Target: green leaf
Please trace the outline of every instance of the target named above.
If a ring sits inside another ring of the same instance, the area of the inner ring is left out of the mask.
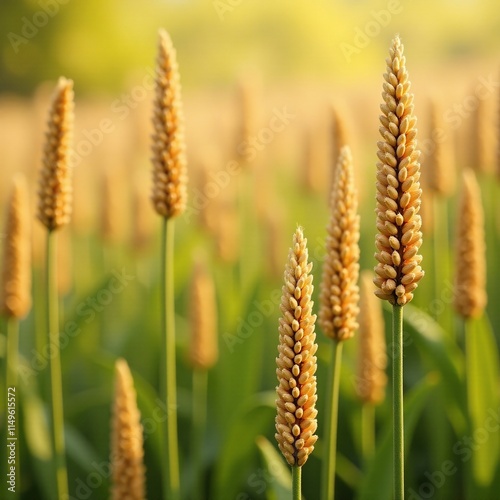
[[[49,499],[54,498],[55,492],[55,486],[52,480],[53,469],[52,462],[52,452],[46,414],[44,406],[42,401],[35,392],[26,388],[22,394],[22,398],[24,421],[24,432],[37,483],[43,492],[43,498]]]
[[[266,469],[266,474],[264,477],[264,483],[266,487],[267,496],[268,500],[289,500],[292,495],[292,478],[290,469],[285,463],[281,454],[277,452],[275,447],[264,436],[259,436],[256,441]]]
[[[446,406],[449,418],[457,434],[463,434],[466,429],[466,403],[463,391],[464,367],[463,355],[456,343],[451,340],[437,322],[430,316],[421,310],[406,304],[404,317],[405,333],[404,343],[406,347],[414,343],[433,370],[438,370],[442,378],[447,398]]]
[[[387,424],[379,441],[376,453],[360,486],[358,500],[392,500],[392,419]],[[409,444],[418,421],[427,401],[429,395],[436,382],[435,378],[431,379],[428,377],[423,380],[410,391],[405,398],[404,403],[405,439],[405,455],[409,454]]]
[[[255,441],[258,436],[273,428],[276,409],[275,402],[276,397],[274,392],[257,394],[245,407],[240,410],[225,433],[225,440],[218,460],[215,478],[215,494],[212,498],[236,498],[246,484],[247,486],[252,473],[255,473],[256,469],[252,470],[255,456],[251,455],[253,448],[256,452]]]
[[[466,321],[466,359],[467,381],[467,399],[470,422],[470,434],[474,441],[472,457],[472,473],[477,484],[484,487],[490,485],[493,480],[498,461],[499,447],[498,430],[490,431],[488,425],[495,414],[498,419],[499,409],[499,399],[498,392],[499,370],[498,349],[489,321],[484,317],[480,319],[471,319]]]

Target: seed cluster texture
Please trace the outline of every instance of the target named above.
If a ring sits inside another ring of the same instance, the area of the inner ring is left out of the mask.
[[[125,499],[134,500],[143,500],[145,496],[145,469],[143,463],[143,444],[142,427],[140,421],[140,415],[136,402],[136,395],[131,374],[128,365],[124,359],[118,359],[115,366],[115,388],[112,427],[111,446],[112,486],[112,500],[119,500]]]
[[[315,323],[316,317],[312,312],[313,303],[311,299],[313,288],[312,263],[308,263],[307,241],[303,235],[302,229],[298,228],[294,234],[292,247],[289,251],[288,260],[285,270],[280,308],[282,315],[279,320],[279,339],[276,375],[278,380],[277,393],[276,440],[281,451],[290,465],[303,466],[312,452],[317,438],[315,434],[317,428],[316,391],[317,386],[315,373],[317,368]]]
[[[357,196],[354,184],[353,165],[351,152],[349,146],[344,146],[341,150],[336,169],[334,181],[332,188],[330,205],[331,215],[327,229],[326,248],[326,254],[323,269],[320,298],[319,323],[324,334],[331,339],[341,341],[351,338],[358,327],[357,318],[359,311],[359,289],[357,284],[359,273],[359,221]]]
[[[153,122],[154,131],[152,137],[152,153],[153,175],[152,202],[157,213],[167,218],[171,218],[179,215],[185,210],[187,199],[187,181],[183,111],[182,107],[180,82],[175,50],[169,35],[166,31],[160,29],[156,74]]]
[[[191,364],[196,368],[206,370],[210,368],[217,362],[218,356],[217,321],[217,309],[215,288],[213,281],[206,268],[200,261],[195,266],[191,288],[191,338],[189,356]]]
[[[31,305],[31,254],[30,215],[27,184],[24,176],[19,174],[15,177],[7,211],[5,231],[1,293],[0,304],[2,313],[9,317],[22,318],[29,312]]]
[[[74,104],[73,81],[61,77],[54,92],[49,112],[42,169],[40,173],[39,190],[38,218],[50,231],[55,230],[69,223],[72,210],[72,168],[70,164],[70,158],[74,116]]]
[[[359,397],[364,403],[376,405],[383,401],[387,382],[386,369],[387,361],[386,346],[384,333],[385,329],[381,306],[379,302],[373,293],[374,286],[372,282],[371,272],[365,271],[361,274],[360,297],[359,336],[359,350],[356,383],[356,390]]]
[[[457,312],[464,318],[476,317],[481,315],[486,305],[487,300],[486,289],[486,253],[484,227],[484,217],[479,186],[472,170],[466,170],[463,175],[463,185],[458,214],[458,228],[456,244],[456,260],[454,306]]]
[[[390,49],[382,95],[384,102],[381,106],[380,126],[379,130],[383,140],[378,142],[377,187],[377,229],[375,258],[378,262],[375,268],[376,275],[374,282],[377,288],[375,294],[380,298],[388,301],[392,304],[403,305],[412,300],[414,291],[424,274],[420,265],[422,260],[419,251],[422,241],[420,209],[421,201],[419,152],[416,140],[416,118],[413,113],[413,94],[409,93],[410,87],[402,43],[396,35]]]

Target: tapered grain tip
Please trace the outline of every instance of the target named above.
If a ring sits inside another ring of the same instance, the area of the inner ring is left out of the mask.
[[[470,170],[466,170],[463,175],[463,184],[457,219],[458,223],[456,244],[454,306],[457,312],[464,318],[477,317],[481,315],[486,305],[487,300],[486,289],[486,253],[484,227],[484,218],[480,190],[474,173]]]
[[[126,498],[132,500],[143,500],[145,496],[145,469],[143,463],[143,442],[142,427],[140,421],[140,415],[136,402],[136,395],[131,374],[127,362],[123,359],[117,359],[115,366],[115,386],[112,427],[111,448],[112,486],[112,500],[120,500]]]
[[[387,377],[385,372],[387,363],[384,322],[380,303],[373,293],[372,272],[364,271],[361,276],[360,295],[359,336],[358,361],[356,383],[356,390],[359,397],[363,402],[370,404],[378,404],[384,399]]]
[[[74,112],[74,103],[73,82],[61,76],[54,92],[49,112],[42,168],[40,173],[39,188],[38,219],[50,230],[55,230],[69,223],[72,210],[72,168],[70,164],[71,146],[73,130]]]
[[[207,270],[205,265],[198,261],[195,265],[191,287],[191,337],[189,357],[193,367],[206,370],[210,368],[217,362],[218,356],[217,321],[217,311],[215,287],[212,279]]]
[[[152,151],[153,176],[152,199],[153,205],[157,213],[167,218],[178,216],[185,210],[187,199],[187,182],[183,111],[182,107],[180,82],[175,50],[169,35],[166,31],[160,29],[156,72],[153,120]]]
[[[25,177],[19,174],[14,177],[13,186],[7,210],[4,240],[3,269],[0,305],[2,313],[6,316],[18,318],[24,317],[29,311],[31,307],[31,241],[28,190]]]
[[[285,269],[280,308],[282,315],[279,320],[279,341],[276,373],[278,381],[277,392],[276,441],[288,464],[302,466],[307,461],[317,439],[315,433],[317,428],[316,391],[317,386],[315,373],[317,368],[315,323],[316,317],[312,312],[313,303],[311,299],[313,288],[312,263],[308,263],[307,241],[303,235],[302,229],[298,228],[294,234],[292,247],[289,251],[287,263]]]
[[[359,308],[359,289],[357,284],[359,272],[359,221],[357,195],[354,183],[352,155],[349,146],[342,146],[336,168],[336,173],[332,187],[330,208],[331,212],[330,220],[327,227],[326,252],[323,268],[320,297],[319,322],[323,332],[327,337],[340,341],[351,338],[358,326],[357,319]]]
[[[419,250],[422,242],[420,208],[421,200],[419,152],[416,141],[416,118],[413,113],[413,94],[409,93],[410,87],[403,49],[400,39],[396,35],[390,49],[390,56],[387,60],[387,70],[385,74],[382,95],[384,102],[381,106],[380,126],[379,130],[383,140],[378,142],[377,187],[377,230],[376,243],[377,251],[374,256],[378,262],[375,268],[376,275],[374,282],[377,288],[375,294],[380,298],[388,301],[392,304],[404,305],[413,299],[413,293],[424,273],[420,265],[422,260]]]

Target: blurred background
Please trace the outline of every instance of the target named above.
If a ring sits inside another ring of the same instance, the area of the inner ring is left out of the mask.
[[[473,167],[481,183],[486,216],[488,283],[488,315],[497,347],[500,338],[498,296],[500,224],[497,157],[500,80],[500,11],[497,0],[264,1],[260,0],[0,0],[0,147],[4,180],[19,170],[28,176],[34,206],[50,95],[59,75],[74,79],[75,99],[74,213],[71,227],[60,233],[59,289],[65,321],[76,321],[82,332],[62,352],[71,492],[84,483],[96,498],[108,498],[109,480],[104,476],[96,487],[88,483],[94,464],[107,460],[114,360],[125,356],[134,374],[142,418],[153,418],[158,375],[158,219],[150,205],[150,142],[154,71],[159,27],[168,30],[176,47],[183,91],[189,176],[189,208],[176,227],[176,302],[178,347],[179,419],[184,497],[189,498],[193,472],[190,464],[191,370],[188,359],[190,332],[190,290],[194,255],[205,261],[216,285],[220,360],[209,374],[209,432],[204,442],[202,479],[208,499],[283,499],[281,470],[273,453],[275,365],[278,308],[273,293],[279,292],[288,248],[297,223],[304,226],[315,276],[316,298],[320,283],[331,174],[340,143],[348,142],[353,152],[361,211],[361,269],[374,269],[376,143],[385,59],[395,32],[402,37],[413,91],[422,152],[424,279],[415,294],[413,315],[425,315],[425,333],[412,323],[405,327],[416,337],[405,352],[406,389],[413,418],[406,438],[411,448],[407,474],[408,485],[428,499],[428,474],[452,459],[459,471],[440,488],[432,484],[432,498],[493,500],[500,487],[497,440],[490,439],[473,474],[453,449],[468,434],[467,410],[455,401],[465,394],[463,328],[452,312],[450,294],[453,287],[455,225],[460,168]],[[390,402],[384,401],[377,410],[378,461],[364,465],[360,447],[360,406],[354,387],[357,339],[346,345],[341,386],[338,480],[339,499],[382,500],[390,499],[390,448],[389,444]],[[23,498],[52,498],[46,477],[49,459],[41,393],[28,378],[23,415]],[[41,279],[44,234],[39,223],[33,222],[34,309],[21,326],[21,354],[28,367],[43,344]],[[155,439],[145,439],[148,498],[159,498],[159,449]],[[123,270],[135,278],[110,304],[90,305],[117,270]],[[318,498],[321,441],[304,469],[304,496]],[[445,192],[435,192],[429,174],[436,150],[445,156]],[[330,344],[318,331],[318,387],[322,394]],[[10,181],[0,183],[0,218],[3,222]],[[476,470],[488,462],[488,480]],[[230,162],[237,162],[239,174],[231,175]],[[251,326],[252,314],[258,314],[258,326]],[[390,338],[388,307],[386,335]]]

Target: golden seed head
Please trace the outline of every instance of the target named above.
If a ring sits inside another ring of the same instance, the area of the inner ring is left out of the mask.
[[[446,139],[439,134],[439,130],[443,130],[443,122],[441,110],[438,101],[431,99],[429,103],[429,128],[432,150],[429,155],[425,157],[425,169],[427,173],[428,186],[430,191],[442,196],[449,196],[453,192],[455,185],[455,173],[452,171],[453,165],[451,157],[450,139]]]
[[[316,379],[317,359],[315,355],[317,350],[316,337],[314,330],[316,317],[312,312],[313,303],[311,299],[313,288],[312,263],[308,263],[307,241],[304,237],[301,228],[297,228],[293,238],[293,245],[289,251],[288,260],[285,270],[280,308],[282,315],[279,320],[279,339],[277,365],[277,414],[275,422],[276,432],[275,437],[282,453],[289,464],[303,466],[312,452],[317,438],[315,434],[317,428],[316,391]]]
[[[381,106],[382,114],[380,118],[381,126],[379,130],[383,140],[378,142],[377,187],[377,230],[376,243],[377,251],[374,256],[378,262],[375,268],[376,275],[374,282],[377,288],[375,294],[380,298],[388,301],[392,304],[404,305],[413,299],[413,293],[424,273],[420,265],[422,258],[418,253],[422,242],[421,219],[419,212],[421,200],[419,152],[416,140],[416,118],[413,114],[413,94],[409,93],[410,87],[402,43],[396,35],[390,49],[382,95],[384,102]]]
[[[466,170],[463,175],[463,185],[458,214],[458,227],[456,245],[456,266],[454,304],[456,311],[465,318],[476,317],[481,315],[486,305],[487,300],[486,289],[486,256],[483,209],[482,209],[480,189],[474,174],[471,170]]]
[[[2,282],[0,303],[2,313],[7,316],[18,318],[24,317],[29,311],[31,307],[31,244],[28,190],[25,177],[19,173],[15,177],[7,211],[5,231]]]
[[[335,171],[342,147],[348,144],[348,136],[346,124],[341,115],[336,108],[332,107],[331,111],[332,129],[332,149],[331,147],[332,154],[331,159],[332,163],[330,187],[330,194],[335,178]]]
[[[112,482],[112,500],[120,500],[124,498],[135,500],[143,500],[145,496],[145,469],[143,463],[143,442],[142,427],[140,421],[140,415],[136,402],[136,395],[131,374],[127,362],[123,359],[117,359],[115,366],[115,387],[112,425],[111,448]]]
[[[319,323],[325,335],[330,338],[339,341],[351,338],[358,326],[357,319],[359,308],[359,289],[357,284],[359,272],[359,221],[357,196],[354,184],[353,165],[351,153],[349,146],[344,146],[341,150],[336,169],[336,174],[332,188],[330,205],[331,213],[329,224],[327,228],[326,249],[326,255],[323,268],[320,297]]]
[[[381,307],[379,302],[373,294],[374,288],[372,280],[372,272],[364,271],[361,275],[359,329],[359,348],[356,386],[357,394],[363,402],[371,404],[379,404],[385,398],[385,388],[387,381],[386,371],[387,359],[385,337],[384,333],[385,329]]]
[[[70,163],[71,144],[72,140],[74,116],[74,104],[73,81],[61,77],[54,92],[49,113],[44,151],[43,164],[40,174],[39,189],[38,219],[50,230],[55,230],[70,222],[72,207],[72,167]]]
[[[159,48],[157,60],[153,121],[152,150],[153,180],[152,199],[154,207],[157,213],[167,218],[178,216],[185,210],[187,199],[187,181],[183,114],[181,98],[181,90],[175,50],[169,35],[165,30],[159,30]]]
[[[195,265],[191,288],[191,337],[189,357],[192,365],[196,368],[205,370],[209,369],[217,362],[218,356],[217,315],[216,293],[213,281],[206,268],[200,261]]]

